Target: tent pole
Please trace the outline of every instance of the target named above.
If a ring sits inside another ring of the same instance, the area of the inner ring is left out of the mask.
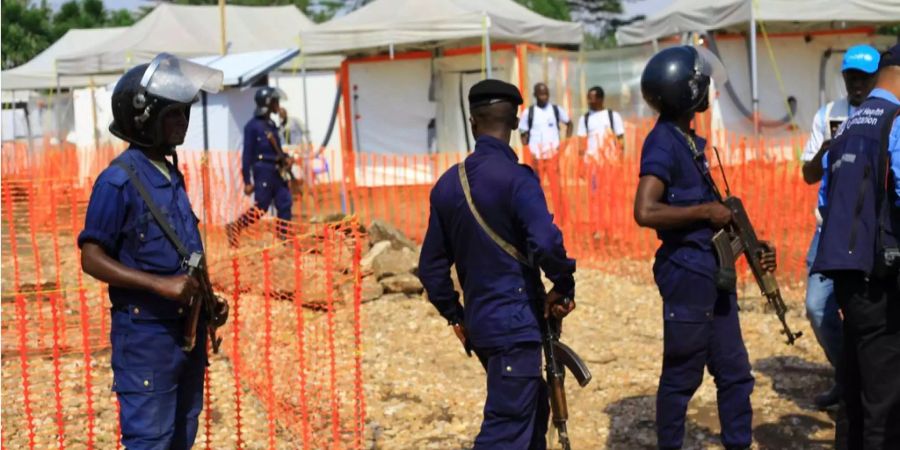
[[[12,132],[13,148],[15,148],[17,139],[16,113],[17,108],[17,104],[16,91],[12,89],[11,93],[12,97],[12,106],[11,110],[12,114],[11,113],[12,119]]]
[[[55,105],[55,115],[57,131],[58,139],[58,145],[61,150],[63,147],[63,139],[64,139],[61,121],[59,104],[61,96],[61,83],[60,76],[56,73],[56,83],[57,101]]]
[[[226,42],[226,23],[225,4],[225,0],[219,0],[218,5],[220,20],[220,54],[225,56],[227,47]]]
[[[490,32],[490,27],[491,25],[490,18],[485,11],[484,16],[484,48],[486,72],[486,79],[492,79],[492,57],[491,53]]]
[[[209,145],[208,122],[208,114],[207,109],[208,99],[206,91],[201,91],[203,135],[203,153],[201,159],[201,179],[203,210],[203,217],[202,236],[204,248],[206,248],[208,232],[208,226],[211,220],[210,196],[209,167]]]
[[[312,142],[309,133],[310,126],[309,125],[309,120],[307,86],[307,70],[305,58],[301,56],[302,60],[301,70],[303,99],[303,133],[306,141]]]
[[[97,114],[96,105],[95,88],[93,76],[89,77],[89,84],[91,96],[92,120],[92,125],[94,148],[95,152],[99,152],[99,132],[97,124],[98,119]]]
[[[759,122],[759,104],[758,81],[757,39],[756,36],[756,15],[755,2],[751,0],[751,4],[749,32],[751,59],[751,87],[752,107],[754,134],[754,141],[758,141],[760,129]]]

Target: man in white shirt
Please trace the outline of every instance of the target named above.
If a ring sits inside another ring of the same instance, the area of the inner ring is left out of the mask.
[[[566,110],[549,102],[550,96],[549,89],[545,83],[540,82],[534,85],[535,104],[527,108],[520,119],[518,128],[521,136],[522,142],[528,149],[535,162],[535,168],[542,182],[549,182],[549,194],[554,213],[557,219],[557,224],[562,224],[566,217],[566,207],[564,197],[561,188],[559,155],[560,151],[560,132],[561,124],[566,124],[566,138],[571,137],[573,133],[573,128]]]
[[[590,223],[594,224],[593,237],[598,240],[601,236],[602,230],[598,227],[602,222],[601,213],[603,206],[602,193],[599,188],[599,161],[615,158],[620,155],[624,148],[624,125],[621,117],[618,113],[604,107],[604,92],[601,86],[594,86],[587,92],[587,99],[589,110],[579,119],[577,132],[579,148],[579,154],[583,156],[583,169],[582,174],[587,176],[589,180],[589,195],[588,210]]]
[[[839,127],[867,97],[874,86],[880,57],[876,49],[868,45],[857,45],[848,49],[842,61],[842,74],[848,95],[825,105],[815,115],[810,135],[801,158],[804,163],[802,170],[804,180],[809,184],[815,184],[822,180],[825,169],[823,163],[830,142]],[[815,399],[816,406],[822,409],[834,406],[838,403],[840,396],[840,377],[838,363],[841,357],[842,325],[834,292],[832,280],[820,273],[809,274],[806,298],[806,310],[808,319],[819,343],[836,371],[835,384],[829,391],[819,395]],[[818,203],[815,212],[817,224],[807,257],[807,267],[811,266],[816,256],[822,219],[819,207],[823,206],[826,189],[820,187]]]
[[[582,143],[580,147],[587,158],[596,161],[603,157],[608,158],[613,156],[624,149],[624,123],[619,113],[604,108],[604,92],[601,86],[594,86],[588,92],[587,96],[589,111],[579,119],[577,135]]]

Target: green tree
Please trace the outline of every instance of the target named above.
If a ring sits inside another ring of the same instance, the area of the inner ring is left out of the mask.
[[[4,0],[0,5],[2,20],[0,27],[2,31],[2,68],[5,69],[17,66],[27,61],[47,47],[54,41],[54,36],[51,30],[50,21],[51,11],[44,0],[40,5],[29,5],[27,0]]]
[[[572,20],[568,3],[564,0],[515,0],[519,3],[537,13],[549,18],[564,21],[570,21]]]
[[[26,62],[45,49],[72,28],[89,28],[127,26],[134,23],[135,18],[131,12],[126,10],[107,10],[101,0],[71,0],[61,5],[57,12],[53,13],[44,0],[39,5],[29,4],[28,0],[3,0],[2,5],[2,50],[3,55],[2,68],[8,69]]]

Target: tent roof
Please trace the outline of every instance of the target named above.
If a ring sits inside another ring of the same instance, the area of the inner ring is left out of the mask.
[[[115,28],[83,29],[71,29],[64,35],[45,50],[23,65],[2,72],[2,90],[47,89],[55,88],[57,82],[56,78],[55,61],[58,57],[110,40],[121,34],[126,28]],[[62,77],[60,81],[60,86],[66,88],[86,86],[91,83],[89,77]],[[95,78],[95,83],[104,84],[107,80]]]
[[[619,45],[637,44],[685,32],[730,29],[746,30],[751,16],[751,5],[756,4],[756,20],[766,22],[766,29],[771,32],[794,31],[827,28],[842,28],[861,23],[867,24],[897,22],[897,0],[675,0],[668,7],[640,22],[620,28],[616,34]]]
[[[580,44],[583,38],[581,24],[553,20],[540,15],[511,0],[376,0],[347,15],[302,31],[302,51],[308,54],[339,53],[367,50],[376,50],[391,46],[434,43],[465,39],[479,38],[484,34],[485,18],[489,18],[491,38],[504,41],[529,42],[555,44]]]
[[[125,33],[83,50],[65,55],[57,60],[57,67],[60,73],[77,74],[121,73],[134,64],[148,61],[161,52],[166,51],[184,57],[192,57],[218,54],[220,50],[220,20],[218,6],[180,5],[161,3],[152,12],[129,28]],[[309,28],[314,24],[294,6],[255,7],[226,5],[226,38],[229,53],[248,52],[273,49],[297,47],[301,29]],[[308,61],[309,66],[315,65],[313,61]]]
[[[193,61],[215,69],[222,70],[224,74],[224,86],[244,87],[252,84],[255,80],[298,55],[299,51],[295,49],[277,49],[263,51],[192,58]]]

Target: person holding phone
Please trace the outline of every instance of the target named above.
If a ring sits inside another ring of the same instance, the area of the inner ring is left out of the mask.
[[[811,266],[816,257],[817,249],[822,223],[822,210],[827,182],[825,175],[825,157],[829,146],[838,129],[867,97],[875,84],[880,57],[878,51],[870,45],[863,44],[850,47],[845,54],[842,63],[842,75],[847,92],[847,96],[826,104],[815,115],[810,135],[801,158],[804,163],[802,170],[804,180],[809,184],[821,183],[816,211],[816,227],[807,256],[807,268]],[[834,293],[832,280],[823,274],[809,273],[806,303],[807,316],[818,341],[835,370],[835,382],[831,389],[815,397],[814,402],[818,408],[825,409],[838,405],[841,391],[840,372],[837,362],[841,356],[842,326]]]

